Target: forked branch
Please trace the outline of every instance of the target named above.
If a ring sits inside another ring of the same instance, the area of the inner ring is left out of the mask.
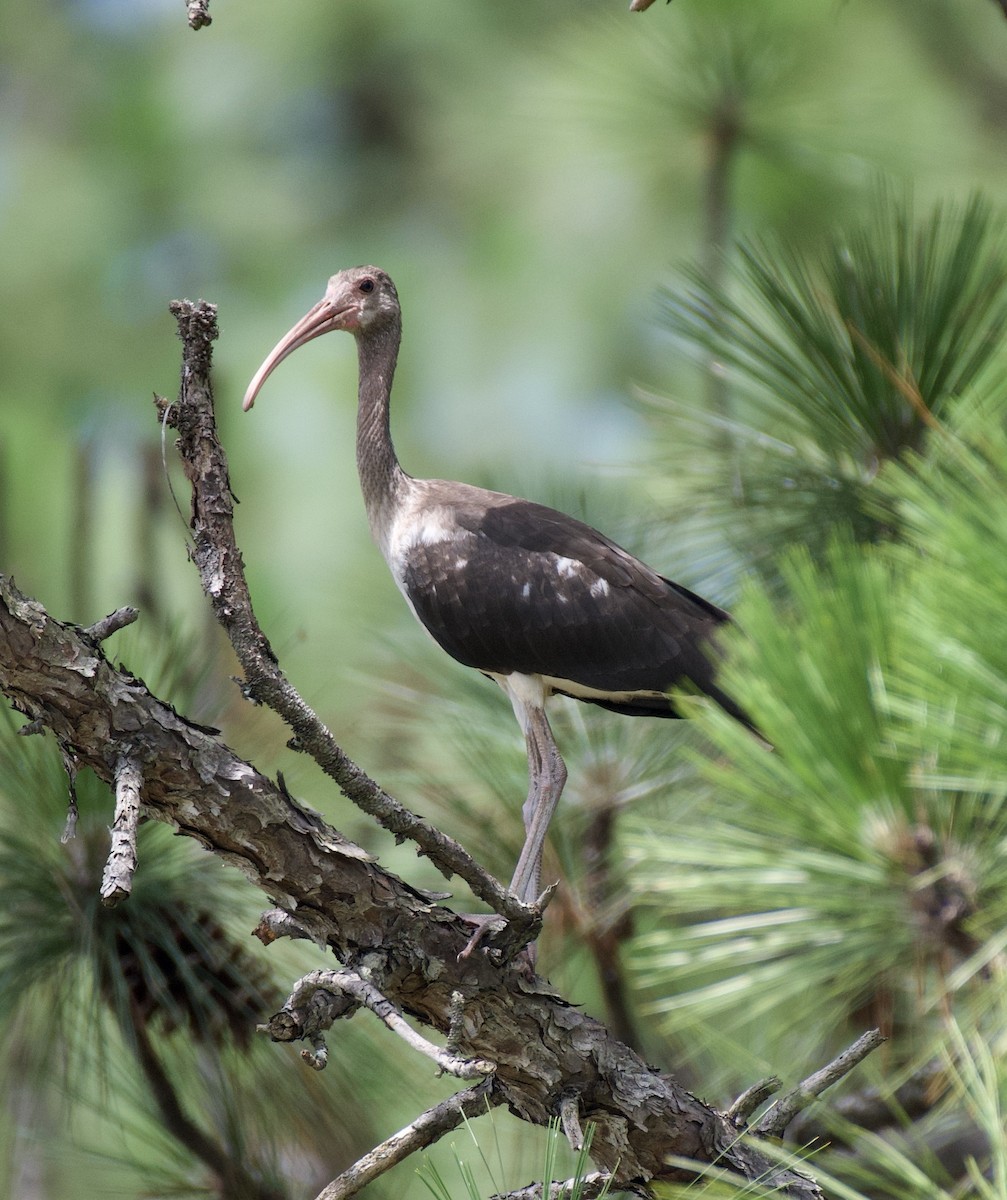
[[[421,1035],[409,1025],[398,1008],[361,974],[344,968],[340,970],[316,970],[299,980],[281,1010],[263,1029],[279,1042],[308,1036],[318,1045],[324,1031],[358,1005],[366,1007],[411,1048],[433,1060],[441,1072],[465,1079],[477,1078],[494,1074],[495,1064],[482,1059],[459,1056],[449,1047],[442,1048]]]
[[[559,1086],[542,1092],[543,1051],[551,1059],[552,1032],[544,1036],[536,1018],[519,1038],[501,1028],[502,1039],[487,1035],[497,1022],[490,996],[506,995],[507,1007],[538,1003],[554,993],[535,979],[519,981],[513,968],[490,985],[485,957],[476,955],[462,963],[440,961],[427,979],[432,958],[412,959],[411,967],[371,964],[374,952],[365,957],[369,976],[382,984],[377,994],[385,1004],[405,985],[410,1012],[426,1011],[448,1036],[452,1055],[463,1031],[470,1055],[497,1066],[496,1085],[514,1113],[544,1125],[558,1108],[564,1112],[571,1141],[580,1140],[580,1118],[595,1124],[593,1156],[617,1184],[632,1185],[665,1176],[683,1177],[666,1169],[669,1154],[686,1146],[697,1161],[715,1160],[747,1179],[771,1179],[779,1190],[795,1196],[819,1197],[817,1185],[799,1173],[772,1165],[756,1148],[737,1139],[737,1125],[651,1069],[595,1022],[567,1008],[560,1024],[564,1044],[572,1024],[578,1027],[575,1056],[558,1067]],[[351,800],[399,837],[411,837],[445,874],[458,873],[483,900],[522,929],[523,940],[533,936],[541,914],[517,903],[456,844],[399,805],[345,756],[329,732],[286,680],[254,616],[233,529],[231,492],[226,459],[215,430],[209,369],[217,315],[212,305],[177,302],[173,306],[184,348],[180,403],[165,419],[180,431],[179,447],[193,490],[192,528],[196,562],[205,591],[246,672],[246,690],[253,699],[269,704],[293,728],[297,748],[308,751]],[[340,988],[337,1004],[368,1003],[362,991]],[[421,990],[441,996],[434,1009],[410,995],[422,975]],[[530,1082],[529,1069],[538,1080],[535,1102],[515,1084],[518,1077]],[[325,1052],[317,1028],[310,1036],[317,1056]],[[646,1166],[635,1148],[641,1140],[649,1145]],[[465,997],[465,1021],[459,1019],[459,996]],[[474,988],[470,968],[483,977]]]
[[[872,1052],[883,1044],[886,1039],[877,1028],[865,1033],[849,1047],[828,1064],[805,1079],[773,1105],[752,1128],[752,1132],[761,1137],[780,1137],[800,1112],[806,1108],[828,1088],[842,1079]]]
[[[617,1188],[641,1189],[654,1180],[694,1178],[710,1162],[740,1181],[759,1181],[792,1198],[822,1200],[816,1183],[765,1154],[754,1139],[740,1138],[738,1124],[651,1067],[599,1023],[529,972],[477,953],[460,962],[457,956],[471,930],[460,917],[394,875],[234,752],[212,731],[188,721],[126,670],[109,662],[96,638],[74,625],[58,621],[0,574],[0,688],[34,728],[52,730],[69,768],[89,767],[113,789],[123,757],[142,764],[144,814],[166,821],[242,871],[293,919],[264,921],[263,936],[302,935],[331,950],[341,964],[372,984],[397,1010],[448,1037],[450,1055],[495,1064],[491,1095],[521,1119],[544,1127],[565,1105],[570,1132],[593,1125],[591,1157]],[[233,542],[218,544],[205,530],[220,516],[204,507],[223,503],[230,528],[230,498],[222,459],[208,480],[195,480],[197,555],[215,608],[226,623],[248,618],[239,607],[229,612],[224,580],[231,577],[241,556]],[[185,439],[207,437],[202,451],[192,448],[191,470],[200,471],[217,443],[206,431],[212,308],[178,305],[182,322],[206,323],[202,333],[186,343],[186,378],[177,418]],[[256,626],[240,627],[254,670],[248,673],[253,691],[276,689],[285,697],[283,677],[268,669],[272,654]],[[317,736],[335,757],[331,773],[380,801],[384,793],[328,745],[332,737],[295,708],[295,734]],[[437,837],[428,843],[435,854],[449,844]],[[361,1002],[341,991],[346,1011]],[[380,1172],[380,1153],[365,1170]],[[325,1200],[353,1193],[335,1190]]]
[[[517,901],[455,841],[397,802],[344,753],[328,729],[287,680],[268,641],[256,619],[233,526],[233,499],[225,453],[217,435],[209,373],[213,341],[217,338],[216,308],[208,303],[180,301],[172,304],[184,350],[180,403],[169,407],[163,399],[158,402],[167,424],[179,432],[178,448],[192,489],[191,529],[194,541],[193,557],[205,592],[244,669],[248,697],[273,709],[293,730],[297,748],[308,753],[349,799],[399,839],[410,838],[446,877],[457,874],[491,909],[507,918],[512,927],[510,934],[522,945],[534,939],[541,926],[541,911]]]

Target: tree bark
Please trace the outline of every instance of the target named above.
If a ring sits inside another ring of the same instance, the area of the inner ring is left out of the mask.
[[[743,1136],[744,1126],[707,1105],[648,1064],[521,963],[483,953],[457,958],[471,937],[471,924],[432,897],[382,868],[377,861],[233,752],[215,731],[193,723],[151,693],[142,681],[105,658],[97,631],[58,621],[0,574],[0,688],[36,730],[51,729],[66,763],[89,767],[113,789],[118,763],[130,761],[142,777],[140,799],[144,816],[165,821],[241,871],[305,932],[407,1014],[452,1037],[452,1052],[496,1065],[488,1087],[517,1117],[543,1126],[575,1097],[580,1124],[595,1123],[591,1157],[618,1185],[642,1188],[655,1179],[690,1179],[707,1163],[803,1199],[822,1197],[815,1182],[783,1166]],[[209,403],[209,346],[217,331],[212,306],[175,306],[179,321],[200,326],[201,349],[184,363],[182,406],[190,402],[193,382],[200,403]],[[351,785],[345,791],[378,787],[343,755]],[[208,592],[217,608],[227,608],[218,573],[212,573]],[[696,1169],[668,1165],[670,1157],[695,1161]],[[257,652],[273,657],[263,638]],[[257,629],[245,631],[257,643]]]
[[[496,966],[484,954],[457,960],[472,931],[464,920],[391,873],[236,754],[214,733],[185,719],[124,668],[114,666],[80,627],[59,622],[0,574],[0,687],[19,711],[52,731],[62,749],[114,788],[116,764],[124,754],[141,765],[143,814],[170,824],[240,870],[341,961],[356,969],[366,967],[374,984],[406,1012],[441,1031],[449,1030],[452,991],[466,996],[460,1053],[495,1063],[494,1089],[515,1115],[541,1126],[558,1113],[563,1095],[572,1091],[579,1097],[581,1121],[596,1123],[592,1156],[622,1184],[685,1176],[664,1164],[669,1155],[717,1163],[747,1179],[772,1180],[790,1195],[811,1198],[822,1194],[811,1180],[780,1168],[739,1137],[739,1127],[645,1063],[541,980],[514,965]]]

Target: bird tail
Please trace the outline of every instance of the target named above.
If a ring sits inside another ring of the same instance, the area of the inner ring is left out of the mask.
[[[745,710],[734,701],[730,696],[714,685],[704,686],[704,692],[719,704],[723,710],[745,727],[768,749],[773,750],[773,746]]]

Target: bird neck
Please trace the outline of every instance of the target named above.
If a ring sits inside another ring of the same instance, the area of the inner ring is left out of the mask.
[[[399,492],[408,478],[399,464],[391,438],[389,412],[391,391],[401,334],[401,325],[397,322],[358,338],[359,384],[356,447],[357,466],[364,501],[372,531],[380,543],[381,532],[390,520]]]

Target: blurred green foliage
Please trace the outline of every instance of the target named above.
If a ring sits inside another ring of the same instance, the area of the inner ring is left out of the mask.
[[[723,284],[696,270],[687,291],[668,290],[664,317],[672,330],[706,353],[728,384],[720,410],[693,415],[687,426],[705,425],[706,454],[700,457],[688,439],[666,468],[680,494],[691,490],[697,507],[715,527],[729,528],[736,551],[748,561],[773,558],[788,543],[823,546],[836,522],[846,522],[861,541],[898,535],[898,517],[881,504],[873,481],[887,462],[907,459],[959,398],[980,381],[995,390],[1002,381],[1001,331],[1007,321],[1007,249],[1001,221],[978,196],[916,219],[911,201],[885,191],[879,195],[864,226],[827,235],[811,254],[783,239],[741,243],[733,278]],[[719,457],[720,471],[709,472]]]
[[[214,25],[193,35],[176,1],[46,0],[0,9],[0,565],[58,616],[88,622],[123,603],[140,602],[142,630],[112,648],[190,716],[222,725],[227,739],[419,885],[440,886],[408,847],[393,847],[286,750],[277,721],[241,703],[185,553],[186,492],[156,425],[150,392],[174,393],[179,359],[168,300],[202,295],[220,305],[217,400],[258,612],[291,677],[356,758],[506,877],[520,841],[521,745],[503,699],[424,643],[368,540],[351,459],[355,364],[350,346],[325,341],[292,361],[248,418],[238,400],[263,355],[345,264],[376,261],[396,278],[406,315],[393,427],[407,469],[501,486],[585,516],[682,582],[740,607],[734,683],[777,748],[772,754],[704,709],[690,730],[559,704],[555,724],[572,772],[546,868],[564,879],[543,940],[542,961],[558,985],[718,1103],[770,1070],[802,1075],[870,1019],[899,1033],[875,1080],[888,1086],[950,1040],[948,1106],[989,1132],[1002,1120],[1003,1065],[994,992],[1003,940],[1003,640],[1004,446],[999,347],[1004,295],[1000,216],[1007,200],[1005,21],[994,3],[683,0],[631,17],[617,0],[213,2]],[[65,789],[52,748],[16,740],[0,759],[0,990],[6,1070],[0,1138],[12,1198],[200,1194],[206,1178],[159,1124],[129,1036],[129,989],[106,970],[125,945],[148,948],[152,980],[179,948],[231,946],[247,987],[283,990],[311,956],[250,950],[248,896],[154,829],[123,934],[93,901],[111,800],[87,780],[78,846],[57,845]],[[341,1066],[308,1081],[290,1053],[226,1051],[212,1068],[169,1029],[208,1020],[201,987],[151,1024],[181,1092],[223,1142],[302,1192],[448,1091],[356,1019],[340,1032]],[[527,1181],[542,1164],[542,1137],[494,1113],[505,1187]],[[873,1146],[892,1194],[927,1195],[916,1151]],[[926,904],[938,893],[964,903],[957,948]],[[408,1165],[371,1190],[376,1197],[427,1194]],[[272,1127],[255,1090],[281,1098],[288,1122]],[[938,429],[912,404],[915,386]]]

